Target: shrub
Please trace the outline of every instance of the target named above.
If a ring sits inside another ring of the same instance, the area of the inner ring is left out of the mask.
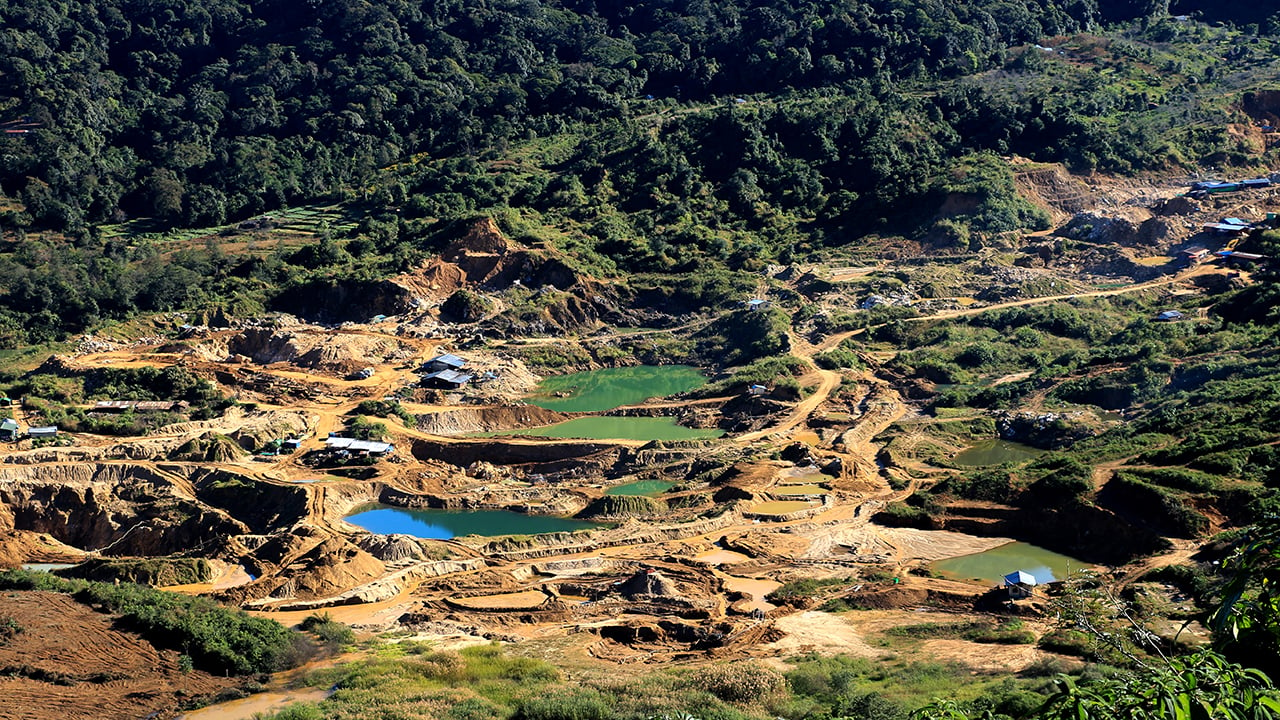
[[[355,640],[355,634],[351,628],[342,623],[332,620],[328,613],[319,613],[307,617],[299,626],[303,631],[311,632],[329,648],[335,650],[354,644]]]
[[[743,661],[731,663],[713,665],[700,670],[694,677],[695,684],[721,699],[729,702],[752,703],[759,702],[781,692],[785,686],[785,681],[782,675],[776,671],[753,661]]]
[[[618,717],[614,710],[614,702],[594,689],[581,687],[570,689],[559,689],[555,692],[542,693],[537,696],[524,700],[520,703],[514,716],[515,720],[611,720]]]

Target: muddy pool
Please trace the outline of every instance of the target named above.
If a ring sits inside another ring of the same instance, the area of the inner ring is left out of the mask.
[[[1062,580],[1071,572],[1091,567],[1088,563],[1028,543],[1013,542],[979,553],[940,560],[929,565],[931,569],[950,578],[964,580],[976,579],[994,583],[1000,583],[1005,575],[1020,570],[1030,573],[1040,583]]]
[[[991,439],[979,442],[956,455],[953,460],[955,464],[965,466],[987,466],[1010,462],[1020,462],[1032,459],[1041,455],[1045,451],[1020,443],[998,439]]]

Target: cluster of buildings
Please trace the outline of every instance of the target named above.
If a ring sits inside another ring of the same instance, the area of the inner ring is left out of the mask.
[[[421,369],[426,373],[422,379],[422,384],[427,387],[440,389],[455,390],[459,389],[474,379],[474,375],[464,370],[467,364],[466,360],[456,355],[446,353],[432,357]]]
[[[348,457],[353,455],[362,456],[385,456],[394,452],[396,446],[392,443],[363,440],[338,436],[332,433],[325,441],[326,449],[340,457]]]
[[[1252,189],[1259,189],[1271,187],[1274,182],[1269,178],[1253,178],[1240,181],[1199,181],[1191,184],[1188,196],[1193,197],[1202,197],[1212,194],[1217,194],[1235,192]]]
[[[0,441],[14,442],[26,438],[36,440],[56,437],[58,433],[58,426],[28,427],[25,433],[22,432],[21,425],[15,420],[11,418],[0,419]]]

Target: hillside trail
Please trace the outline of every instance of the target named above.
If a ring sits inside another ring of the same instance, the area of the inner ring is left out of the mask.
[[[816,409],[828,400],[841,381],[840,373],[819,367],[813,357],[813,349],[809,344],[799,339],[793,332],[789,332],[792,350],[792,354],[810,366],[810,371],[806,376],[818,376],[818,385],[811,393],[788,412],[787,417],[780,422],[770,427],[746,433],[730,440],[730,444],[739,445],[748,444],[772,436],[781,436],[797,427],[808,420]]]

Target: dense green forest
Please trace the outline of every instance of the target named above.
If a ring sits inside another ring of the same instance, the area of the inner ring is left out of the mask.
[[[1223,129],[1237,114],[1231,96],[1269,83],[1280,24],[1258,7],[1079,0],[925,2],[845,0],[834,3],[769,2],[695,3],[518,2],[413,4],[180,2],[0,3],[0,121],[19,122],[26,132],[0,134],[0,232],[11,241],[0,255],[0,346],[51,341],[136,312],[221,306],[234,314],[254,314],[315,277],[375,278],[406,269],[434,248],[449,220],[496,215],[512,235],[567,250],[592,274],[751,270],[873,234],[906,234],[962,248],[1003,230],[1043,227],[1044,217],[1013,194],[1011,175],[997,153],[1115,173],[1259,162]],[[222,240],[241,220],[309,202],[339,203],[341,216],[318,226],[318,244],[243,257],[221,252]],[[195,227],[205,246],[172,250],[145,231]],[[959,193],[977,199],[960,217],[937,217],[943,198]],[[1184,9],[1221,27],[1169,17]]]
[[[646,111],[641,98],[695,102],[740,95],[791,93],[817,88],[865,107],[853,123],[824,134],[835,146],[786,147],[782,158],[800,166],[835,160],[843,172],[767,178],[771,182],[861,192],[848,181],[901,180],[875,172],[875,162],[840,157],[856,144],[891,146],[910,156],[913,143],[881,126],[903,112],[937,121],[961,111],[949,95],[911,104],[894,91],[903,83],[971,75],[1008,62],[1010,48],[1158,10],[1158,3],[1051,0],[921,2],[844,0],[836,3],[769,2],[695,3],[516,2],[415,4],[182,2],[5,3],[0,9],[0,111],[40,124],[36,131],[2,140],[5,160],[0,188],[26,205],[7,222],[70,228],[135,216],[153,217],[165,224],[210,225],[299,201],[359,190],[379,169],[424,152],[434,157],[472,157],[534,136],[553,137],[578,124],[630,120]],[[1064,137],[1083,131],[1069,118],[1028,103],[1005,122],[1044,118],[1046,134]],[[1198,11],[1258,27],[1263,11],[1223,10],[1219,2]],[[748,123],[785,143],[806,139],[785,124]],[[761,171],[711,157],[716,185],[727,183],[735,170]],[[724,126],[696,122],[681,134],[689,144]],[[979,139],[957,126],[961,141],[992,145],[999,128]],[[734,151],[752,146],[751,131],[728,135]],[[1053,147],[1034,134],[1024,139],[1029,148]],[[883,146],[881,163],[900,161]],[[945,132],[927,132],[925,139],[940,142]]]

